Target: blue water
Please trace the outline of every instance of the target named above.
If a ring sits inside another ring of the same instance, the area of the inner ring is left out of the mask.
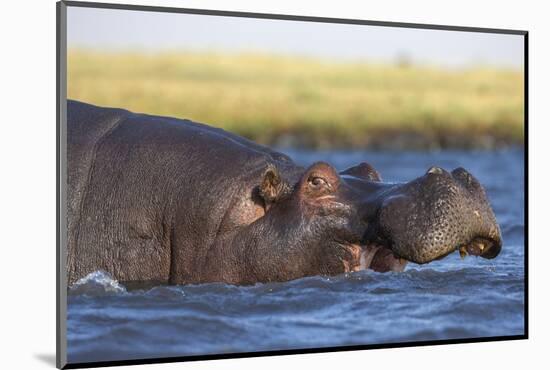
[[[427,340],[516,335],[524,334],[524,213],[523,152],[519,150],[488,152],[445,151],[429,153],[307,152],[286,150],[297,162],[306,165],[322,159],[341,169],[366,160],[375,166],[386,181],[406,181],[422,175],[430,165],[438,165],[447,169],[463,166],[476,176],[486,188],[503,233],[504,246],[500,255],[492,261],[469,256],[462,261],[457,252],[442,260],[421,266],[410,263],[403,273],[380,273],[364,271],[331,277],[310,277],[284,283],[274,283],[243,287],[220,284],[157,287],[141,290],[129,290],[101,272],[97,273],[69,289],[67,334],[69,362],[82,362],[241,352]]]

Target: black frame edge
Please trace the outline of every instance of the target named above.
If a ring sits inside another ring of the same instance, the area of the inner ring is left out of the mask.
[[[435,30],[490,33],[507,34],[524,35],[528,31],[520,30],[475,27],[468,27],[448,25],[438,25],[389,21],[364,20],[347,18],[339,18],[276,14],[235,11],[168,7],[109,3],[87,2],[67,0],[63,2],[68,6],[76,7],[93,8],[156,12],[192,14],[249,18],[297,21],[304,21],[324,23],[351,24],[389,27],[410,28],[415,28]]]
[[[123,360],[75,363],[69,363],[62,369],[72,369],[137,365],[196,361],[249,358],[277,356],[287,355],[310,354],[355,351],[359,350],[399,348],[429,346],[437,345],[466,344],[518,340],[522,340],[529,339],[524,335],[515,335],[511,336],[485,337],[474,338],[409,342],[401,342],[366,345],[359,345],[335,347],[326,347],[299,349],[233,353],[205,355],[198,355],[175,357]]]
[[[56,3],[56,367],[61,369],[67,365],[66,318],[67,304],[66,297],[65,258],[66,246],[64,246],[63,229],[67,225],[63,220],[63,215],[66,215],[66,204],[64,196],[65,187],[62,186],[66,171],[63,167],[66,163],[65,158],[67,154],[61,153],[66,147],[62,140],[66,125],[66,104],[67,96],[66,92],[67,34],[67,6],[62,0]]]
[[[524,276],[525,274],[523,292],[524,302],[523,317],[524,321],[523,326],[526,340],[529,338],[529,32],[525,32],[523,43],[524,54],[523,61],[523,86],[524,91],[523,104],[524,105],[523,136],[524,145],[523,150],[524,154],[523,161],[523,169],[524,189],[525,195],[523,207],[524,216],[523,217],[525,226],[523,248],[523,256]]]

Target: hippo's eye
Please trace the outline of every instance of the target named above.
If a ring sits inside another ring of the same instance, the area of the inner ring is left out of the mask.
[[[310,184],[316,187],[328,187],[328,184],[326,180],[320,177],[314,177],[309,180]]]

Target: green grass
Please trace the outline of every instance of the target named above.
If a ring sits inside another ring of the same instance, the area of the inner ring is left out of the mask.
[[[249,54],[236,55],[176,52],[158,54],[101,52],[70,50],[68,60],[68,97],[99,105],[125,108],[133,111],[191,119],[229,130],[264,144],[276,144],[289,139],[301,145],[316,147],[365,147],[382,146],[399,138],[406,148],[413,137],[420,146],[459,147],[523,143],[524,108],[523,73],[518,70],[483,67],[455,70],[421,66],[332,62],[304,58]]]

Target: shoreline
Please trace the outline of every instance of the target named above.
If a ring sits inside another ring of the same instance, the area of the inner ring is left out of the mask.
[[[235,133],[255,142],[273,148],[296,148],[310,150],[361,150],[384,151],[426,151],[449,150],[498,150],[514,148],[525,148],[524,137],[501,136],[488,134],[473,135],[461,134],[439,134],[435,135],[412,132],[374,133],[349,137],[332,137],[327,135],[315,136],[304,134],[291,134],[275,135],[269,138],[255,137],[244,133],[235,132]]]

